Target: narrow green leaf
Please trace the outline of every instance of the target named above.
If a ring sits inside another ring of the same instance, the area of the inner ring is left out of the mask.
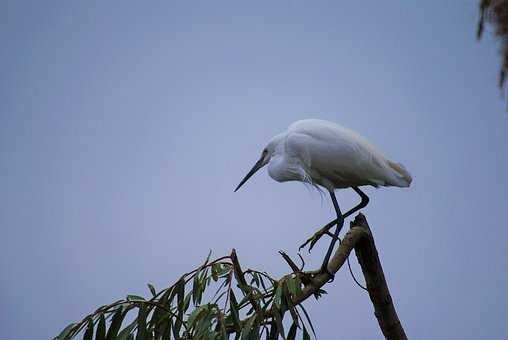
[[[63,340],[67,339],[67,337],[69,334],[77,324],[75,323],[71,323],[62,330],[60,334],[56,337],[53,339]]]
[[[102,314],[99,316],[99,320],[98,325],[96,331],[96,335],[95,339],[98,340],[105,340],[106,338],[106,323],[105,319],[104,314]]]
[[[283,289],[282,284],[278,284],[280,285],[277,285],[274,296],[274,304],[279,308],[281,308],[282,292]]]
[[[296,291],[296,287],[294,278],[291,278],[291,277],[287,279],[287,287],[289,292],[294,295],[294,294]]]
[[[217,275],[221,278],[228,276],[231,270],[232,270],[232,266],[230,265],[224,264],[220,264],[220,266],[218,270]]]
[[[244,284],[240,284],[240,282],[237,286],[239,287],[243,294],[247,296],[253,289],[251,286]]]
[[[289,283],[289,281],[287,285],[286,283],[283,287],[283,297],[282,302],[283,300],[283,304],[288,310],[292,305],[292,300],[288,285]]]
[[[212,265],[211,269],[211,273],[212,277],[215,282],[218,281],[218,273],[220,269],[220,264],[216,263]]]
[[[258,340],[260,339],[260,335],[261,325],[257,322],[255,322],[254,325],[253,330],[251,332],[250,340]]]
[[[194,277],[193,284],[192,296],[193,304],[196,306],[200,304],[201,302],[202,296],[206,287],[207,283],[207,279],[206,277],[208,272],[208,268],[205,269],[197,272]]]
[[[264,282],[264,279],[262,275],[259,275],[261,285],[263,288],[266,294],[268,291]]]
[[[91,318],[89,318],[87,323],[87,327],[85,332],[83,336],[83,340],[93,340],[93,334],[94,326],[93,319]]]
[[[300,277],[297,276],[295,279],[296,287],[296,295],[298,296],[302,294],[302,283]]]
[[[194,327],[197,322],[205,315],[206,315],[208,310],[208,306],[206,304],[195,309],[190,315],[187,321],[188,323],[188,327],[190,328]]]
[[[249,340],[250,336],[251,333],[253,329],[253,325],[256,318],[254,315],[250,317],[247,322],[245,322],[244,326],[241,333],[242,335],[241,339],[244,340]]]
[[[238,305],[233,291],[231,289],[230,294],[230,311],[232,318],[233,323],[235,327],[235,329],[239,329],[238,330],[241,328],[240,323],[238,309]]]
[[[212,254],[212,250],[210,249],[207,257],[205,261],[205,264],[209,264],[208,263]]]
[[[149,313],[148,309],[145,305],[141,305],[139,308],[138,316],[136,322],[137,320],[137,331],[136,340],[142,340],[149,339],[149,335],[147,330],[146,327],[146,319]]]
[[[228,280],[223,280],[223,281],[219,286],[216,291],[213,297],[214,298],[218,295],[221,290],[228,284]]]
[[[254,312],[254,308],[252,307],[250,307],[246,314],[248,316],[249,316]]]
[[[207,338],[213,334],[212,329],[212,321],[215,317],[214,310],[211,305],[207,304],[208,305],[203,305],[201,310],[198,314],[194,320],[195,328],[194,326],[195,332],[195,338],[198,339]]]
[[[288,288],[288,282],[286,281],[282,283],[282,288],[281,307],[281,311],[284,312],[292,308],[292,300],[291,295]]]
[[[184,305],[185,283],[185,279],[183,278],[178,281],[175,287],[175,291],[177,296],[178,314],[178,317],[175,322],[174,329],[175,338],[178,338],[182,323],[184,312]]]
[[[162,340],[171,340],[171,332],[173,327],[173,323],[172,319],[169,319],[167,324],[165,326],[164,332],[162,338]]]
[[[270,331],[268,335],[268,339],[271,340],[277,340],[278,336],[278,328],[276,323],[274,322],[271,323]]]
[[[162,321],[168,319],[168,314],[163,308],[155,307],[154,311],[151,318],[150,323],[149,321],[150,326],[154,328],[156,335],[163,334],[166,324],[162,323]],[[168,302],[168,298],[171,293],[171,289],[168,289],[163,293],[158,302],[160,305],[168,309],[172,308]]]
[[[297,328],[297,324],[293,322],[290,328],[287,336],[287,340],[295,340],[296,336]]]
[[[172,288],[167,291],[171,293],[167,301],[168,306],[171,305],[175,297],[176,296],[177,296],[178,291],[177,287],[180,282],[179,280]]]
[[[292,296],[297,296],[299,292],[299,281],[297,277],[293,278],[289,278],[287,282],[287,287],[289,291]]]
[[[227,332],[226,330],[224,316],[220,310],[219,313],[217,317],[217,326],[219,333],[219,340],[227,340],[228,338]]]
[[[127,295],[127,300],[130,301],[145,301],[145,298],[140,296],[134,295]]]
[[[290,313],[292,318],[293,322],[294,323],[298,324],[298,316],[292,301],[291,295],[289,291],[289,282],[288,280],[288,284],[284,286],[283,291],[283,296],[282,311],[289,310]]]
[[[116,340],[127,340],[128,337],[136,326],[137,320],[134,320],[132,323],[127,326],[121,331],[120,332],[117,337]]]
[[[217,303],[227,292],[225,291],[221,293],[218,297],[214,299],[213,303]]]
[[[181,339],[180,335],[180,331],[178,329],[177,331],[176,325],[177,324],[173,325],[172,329],[174,338],[178,340],[179,339]]]
[[[111,323],[107,333],[106,339],[109,340],[115,340],[120,329],[125,315],[122,310],[122,308],[119,308],[115,314],[113,315]]]
[[[149,283],[147,284],[150,291],[154,297],[158,294],[157,293],[155,287],[151,284]]]
[[[153,318],[153,313],[152,315],[152,319],[147,327],[149,329],[153,329],[155,339],[160,339],[166,332],[168,325],[171,321],[171,314],[167,313],[158,318],[156,322],[155,322]]]
[[[184,310],[184,312],[187,311],[190,305],[190,301],[192,293],[193,292],[189,292],[186,296],[184,300],[183,306]]]
[[[249,272],[249,273],[251,277],[250,283],[249,283],[251,286],[256,285],[256,287],[259,287],[259,281],[257,277],[257,273],[253,272]]]
[[[281,315],[278,310],[275,309],[273,312],[273,316],[275,320],[277,326],[277,330],[283,339],[286,339]]]
[[[300,305],[299,305],[302,310],[304,313],[308,323],[309,323],[310,326],[313,334],[315,338],[316,336],[316,334],[310,318],[307,312],[301,303]],[[305,327],[304,328],[305,330]]]
[[[297,310],[294,306],[290,306],[292,307],[289,307],[289,311],[292,318],[293,322],[294,323],[298,324],[298,317]]]
[[[200,270],[198,270],[195,274],[194,276],[192,288],[192,300],[195,307],[197,304],[197,299],[199,288],[199,278]]]
[[[255,277],[254,275],[256,285],[259,289],[260,286],[260,275],[257,273],[255,273]]]
[[[305,326],[303,326],[303,340],[310,340],[310,336]]]

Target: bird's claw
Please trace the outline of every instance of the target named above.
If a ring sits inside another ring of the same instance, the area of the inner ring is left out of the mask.
[[[308,243],[309,245],[309,242],[313,241],[314,237],[313,235],[312,237],[311,237],[305,241],[302,245],[299,246],[299,251],[300,251],[307,246]],[[309,253],[311,252],[311,248],[310,247],[308,251]]]
[[[326,234],[326,231],[320,230],[313,235],[309,238],[299,247],[299,251],[304,248],[310,243],[310,245],[308,251],[310,253],[314,246],[319,240],[322,236]]]

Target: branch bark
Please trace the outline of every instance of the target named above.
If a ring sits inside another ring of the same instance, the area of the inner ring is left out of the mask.
[[[388,340],[408,339],[396,312],[388,287],[378,255],[377,250],[366,219],[364,215],[360,213],[352,223],[352,227],[359,227],[369,230],[369,237],[362,237],[355,245],[355,252],[365,278],[369,295],[374,307],[376,317],[382,332]]]
[[[354,249],[366,281],[368,293],[372,302],[378,323],[385,338],[389,340],[408,340],[397,314],[386,281],[371,232],[365,216],[360,213],[350,225],[350,229],[346,234],[328,264],[328,270],[335,275],[346,261],[352,250]],[[294,274],[301,275],[304,285],[301,294],[293,298],[292,304],[295,306],[301,303],[316,293],[329,282],[330,277],[328,273],[319,270],[304,272],[300,271],[289,257],[284,253],[283,257],[289,263]],[[236,258],[236,253],[232,252],[232,256],[236,275],[242,272]],[[274,314],[273,309],[262,315],[262,319],[269,323]],[[229,334],[235,329],[228,329]],[[239,282],[243,282],[240,275]],[[255,303],[253,308],[257,309]]]
[[[295,338],[298,326],[302,326],[303,337],[307,339],[309,335],[297,307],[302,310],[313,332],[314,330],[306,311],[300,304],[314,294],[318,298],[323,293],[320,289],[329,282],[331,272],[335,274],[344,264],[354,248],[363,273],[369,295],[374,307],[376,317],[383,334],[388,340],[407,340],[406,336],[396,312],[388,288],[370,229],[364,216],[360,213],[351,224],[350,228],[328,263],[327,270],[303,271],[305,264],[303,257],[301,269],[286,253],[280,253],[291,268],[290,273],[277,280],[262,272],[248,270],[243,272],[234,248],[231,254],[209,262],[209,256],[201,266],[181,276],[175,284],[156,293],[154,288],[149,284],[153,297],[148,300],[131,296],[101,307],[78,322],[67,325],[57,338],[62,339],[72,339],[85,329],[83,337],[88,338],[94,331],[95,326],[102,329],[102,333],[106,332],[105,318],[113,315],[113,321],[106,334],[116,336],[128,311],[137,307],[140,311],[137,319],[138,327],[137,332],[147,332],[159,335],[172,331],[177,338],[188,339],[200,337],[207,332],[219,332],[222,338],[232,333],[242,337],[260,336],[265,330],[270,339],[275,338],[280,334],[284,337],[283,317],[286,312],[290,312],[293,322],[288,333],[288,338]],[[222,282],[213,299],[214,303],[201,304],[201,297],[211,279],[218,281],[220,277]],[[244,296],[239,304],[234,295],[232,289],[233,275]],[[183,319],[192,297],[196,308],[187,319]],[[134,322],[121,331],[122,335],[132,334]],[[192,280],[192,292],[185,293],[185,286]],[[217,306],[222,296],[226,302],[223,309]],[[245,273],[251,273],[251,286],[247,283]],[[269,279],[268,286],[258,275]],[[244,315],[244,319],[240,321],[240,315]],[[228,313],[228,298],[230,303]],[[184,327],[183,334],[180,326]]]
[[[360,213],[350,225],[350,229],[344,237],[340,245],[329,262],[328,266],[328,270],[335,274],[342,266],[353,249],[354,249],[366,281],[368,292],[374,308],[375,314],[382,332],[386,339],[391,340],[407,340],[407,336],[397,315],[388,287],[368,223],[364,215]],[[294,300],[295,305],[302,302],[315,293],[329,281],[329,274],[315,271],[315,275],[308,285],[302,290],[302,294]]]

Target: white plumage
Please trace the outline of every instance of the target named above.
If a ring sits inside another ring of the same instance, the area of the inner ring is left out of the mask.
[[[337,215],[337,219],[329,223],[308,240],[302,247],[311,242],[310,249],[320,237],[326,234],[333,225],[337,225],[321,269],[331,274],[328,270],[328,261],[346,217],[366,206],[370,199],[358,187],[368,185],[376,187],[386,186],[409,187],[413,178],[402,164],[391,161],[367,140],[355,132],[332,122],[315,119],[299,120],[291,125],[286,131],[273,137],[263,151],[260,158],[240,183],[235,190],[236,191],[258,170],[268,163],[268,173],[277,182],[294,181],[299,181],[326,188],[329,192]],[[333,189],[352,187],[361,198],[361,203],[342,214]]]
[[[408,187],[412,179],[409,173],[403,166],[388,159],[367,140],[355,132],[332,122],[315,119],[308,119],[295,122],[284,132],[274,137],[265,148],[266,152],[263,163],[268,162],[268,173],[275,180],[281,182],[293,180],[308,182],[314,185],[320,185],[329,190],[363,185]]]

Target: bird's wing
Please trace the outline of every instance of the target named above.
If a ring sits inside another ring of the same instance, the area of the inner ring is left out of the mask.
[[[365,139],[353,131],[333,123],[319,120],[305,120],[294,123],[289,127],[286,139],[286,150],[289,154],[299,158],[308,170],[314,172],[314,177],[322,177],[333,183],[337,187],[345,187],[371,184],[375,186],[388,184],[386,158],[371,144]]]

